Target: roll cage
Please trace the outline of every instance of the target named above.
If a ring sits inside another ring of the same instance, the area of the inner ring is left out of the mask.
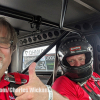
[[[96,33],[99,37],[100,35],[99,33],[100,29],[99,30],[100,22],[100,17],[99,19],[100,11],[100,1],[96,0],[54,0],[34,0],[30,1],[24,0],[9,0],[3,1],[5,0],[0,0],[0,12],[1,16],[6,17],[6,18],[14,27],[18,36],[19,42],[18,47],[20,47],[25,46],[30,44],[30,41],[28,40],[29,36],[31,38],[38,38],[38,41],[35,42],[36,43],[51,40],[56,40],[53,44],[52,44],[40,55],[35,59],[35,63],[36,62],[44,55],[55,45],[59,42],[58,41],[62,39],[68,33],[76,33],[81,35],[90,35]],[[51,38],[49,35],[50,32],[54,32],[54,34],[55,36]],[[48,38],[44,39],[42,34],[44,34],[48,35]],[[55,69],[54,76],[56,72],[57,62],[57,61],[55,61]],[[27,72],[25,71],[29,68],[26,68],[22,73]],[[62,35],[60,34],[59,36],[59,33],[63,33]],[[34,43],[34,41],[32,41],[31,44]],[[42,37],[42,39],[39,38]],[[57,41],[56,39],[57,38],[58,38]],[[25,40],[27,39],[28,41]]]

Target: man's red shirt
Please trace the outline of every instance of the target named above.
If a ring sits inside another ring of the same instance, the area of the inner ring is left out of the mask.
[[[68,98],[70,99],[68,100],[93,100],[91,98],[81,86],[76,83],[72,81],[68,78],[66,76],[62,76],[58,78],[57,78],[52,87],[52,88],[62,95]],[[87,85],[89,85],[96,94],[100,96],[100,91],[97,86],[96,86],[94,82],[95,82],[93,78],[92,77],[87,80]],[[96,73],[94,71],[93,76],[94,76],[98,78],[99,77],[100,78],[100,76]],[[100,80],[98,81],[98,85],[100,85]]]
[[[11,83],[5,80],[4,81],[4,76],[6,75],[4,75],[1,80],[0,83],[0,100],[15,100],[15,99],[11,91],[8,89],[10,89],[9,84]],[[29,76],[24,74],[19,74],[20,79],[26,79],[28,83],[29,79]],[[14,73],[9,73],[12,75],[14,75]]]

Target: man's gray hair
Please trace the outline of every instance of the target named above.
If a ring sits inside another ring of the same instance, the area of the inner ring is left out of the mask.
[[[0,27],[5,27],[7,31],[7,36],[8,40],[12,41],[11,50],[12,51],[14,51],[16,48],[17,39],[17,35],[14,28],[12,26],[4,17],[0,17]]]

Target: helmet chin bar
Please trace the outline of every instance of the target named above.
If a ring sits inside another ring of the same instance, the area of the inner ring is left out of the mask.
[[[84,78],[78,79],[74,79],[70,78],[71,80],[77,83],[81,83],[79,84],[86,82],[92,75],[91,73],[90,75]]]
[[[67,66],[62,64],[62,70],[64,71],[64,75],[73,81],[77,83],[77,82],[82,83],[89,79],[91,76],[93,72],[93,69],[92,64],[93,64],[91,60],[90,61],[90,62],[84,65],[78,67],[74,66],[73,67],[71,66]]]

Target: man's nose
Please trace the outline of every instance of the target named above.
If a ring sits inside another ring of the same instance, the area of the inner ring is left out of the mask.
[[[75,66],[79,66],[77,67],[81,66],[80,60],[79,62],[78,59],[75,63]]]

